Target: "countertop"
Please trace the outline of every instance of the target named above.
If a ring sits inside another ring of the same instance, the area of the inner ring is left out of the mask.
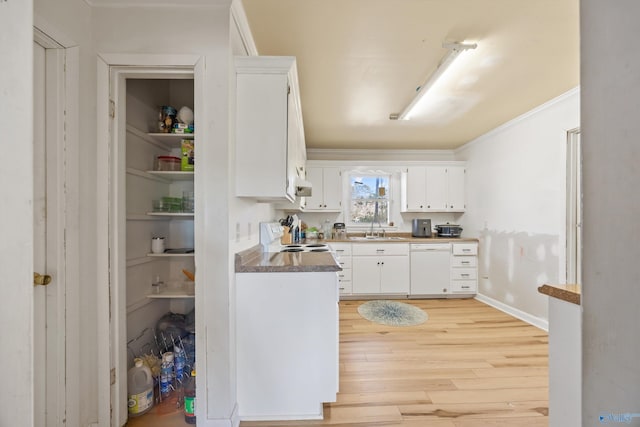
[[[235,273],[278,272],[334,272],[343,270],[336,261],[331,252],[262,252],[262,246],[258,245],[244,251],[235,254]]]
[[[388,237],[401,238],[399,239],[364,239],[364,233],[349,233],[345,239],[318,239],[317,242],[324,242],[329,244],[333,242],[346,243],[432,243],[465,242],[478,242],[478,238],[468,238],[462,237],[458,238],[438,237],[430,237],[426,238],[420,237],[412,237],[410,233],[399,233],[387,232],[385,236]],[[315,239],[307,239],[307,242],[315,242]],[[352,237],[357,237],[357,239],[352,239]]]
[[[538,286],[538,290],[541,294],[545,294],[552,297],[568,302],[578,305],[582,304],[581,303],[581,292],[580,285],[574,284],[566,284],[554,285],[546,284],[539,287]]]

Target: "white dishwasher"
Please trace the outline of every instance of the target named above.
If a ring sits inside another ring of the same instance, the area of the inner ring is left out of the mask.
[[[449,293],[450,277],[450,265],[451,243],[420,243],[410,245],[410,297],[423,297],[427,296],[440,297],[444,297]]]

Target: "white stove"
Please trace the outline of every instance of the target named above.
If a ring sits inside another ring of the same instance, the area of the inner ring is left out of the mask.
[[[329,245],[322,243],[306,243],[302,244],[290,244],[281,246],[280,252],[329,252],[330,250]]]
[[[282,245],[281,242],[281,238],[284,234],[284,228],[277,222],[260,223],[260,243],[263,247],[263,252],[329,252],[331,249],[326,243],[301,243]]]

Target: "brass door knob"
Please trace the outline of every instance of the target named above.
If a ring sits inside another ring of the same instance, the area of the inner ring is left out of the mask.
[[[34,286],[38,285],[42,285],[45,286],[49,284],[53,278],[49,275],[42,275],[38,273],[34,272]]]

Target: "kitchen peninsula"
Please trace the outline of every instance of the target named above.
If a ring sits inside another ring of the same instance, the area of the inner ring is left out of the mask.
[[[335,402],[338,389],[338,273],[341,269],[330,252],[302,252],[296,253],[264,252],[262,246],[258,245],[235,255],[236,290],[237,384],[239,412],[241,420],[274,420],[323,419],[323,402]]]

